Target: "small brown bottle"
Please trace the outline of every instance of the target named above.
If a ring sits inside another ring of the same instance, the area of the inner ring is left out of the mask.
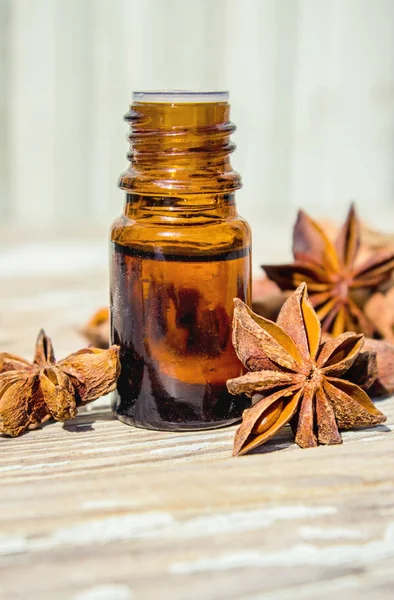
[[[230,153],[236,148],[229,140],[236,127],[229,121],[228,93],[224,92],[211,93],[183,92],[134,92],[132,107],[124,119],[130,123],[130,167],[120,176],[119,187],[127,192],[124,213],[113,225],[111,233],[112,250],[111,279],[111,326],[113,343],[120,345],[122,369],[113,405],[115,414],[124,422],[145,428],[172,430],[193,430],[219,427],[237,421],[248,404],[247,398],[228,395],[225,380],[242,375],[242,366],[235,354],[231,339],[233,298],[238,297],[248,303],[250,299],[251,265],[249,225],[237,214],[233,192],[241,187],[240,177],[231,168]]]

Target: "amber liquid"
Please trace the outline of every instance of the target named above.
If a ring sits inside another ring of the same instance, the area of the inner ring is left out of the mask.
[[[112,254],[112,341],[120,346],[122,369],[113,406],[116,415],[125,422],[147,428],[175,430],[215,428],[238,420],[250,400],[232,397],[226,390],[226,380],[241,375],[242,367],[233,350],[231,336],[234,296],[250,302],[250,228],[237,212],[234,193],[241,187],[240,176],[231,168],[230,155],[234,149],[230,137],[235,128],[230,119],[230,110],[226,94],[219,93],[215,101],[209,95],[189,94],[187,101],[180,93],[158,100],[147,93],[137,94],[125,118],[130,125],[128,167],[120,176],[119,187],[127,193],[124,211],[111,228]]]
[[[243,374],[242,366],[235,354],[231,340],[233,299],[237,297],[249,302],[250,264],[249,248],[242,248],[219,254],[166,254],[158,247],[156,251],[148,252],[136,246],[113,243],[112,268],[112,340],[120,345],[122,368],[113,405],[116,415],[125,422],[146,428],[176,430],[190,430],[221,426],[237,421],[250,401],[243,397],[233,397],[226,390],[226,380]]]

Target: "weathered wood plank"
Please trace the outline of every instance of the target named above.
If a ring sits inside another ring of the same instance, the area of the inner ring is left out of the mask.
[[[7,599],[55,600],[210,599],[282,600],[344,598],[350,599],[391,598],[394,582],[394,400],[379,401],[379,406],[388,416],[387,423],[379,427],[343,433],[344,445],[301,450],[293,444],[288,429],[253,456],[230,458],[234,427],[210,432],[181,433],[153,432],[128,427],[113,419],[107,398],[90,406],[71,423],[52,423],[17,439],[0,438],[0,597]],[[0,300],[1,327],[0,348],[31,355],[36,330],[43,323],[50,326],[58,356],[62,357],[82,344],[76,327],[106,295],[106,276],[98,267],[87,278],[86,271],[58,279],[7,277]],[[82,302],[64,312],[74,293]],[[42,297],[47,298],[45,310],[39,303]],[[85,296],[78,295],[84,284]]]

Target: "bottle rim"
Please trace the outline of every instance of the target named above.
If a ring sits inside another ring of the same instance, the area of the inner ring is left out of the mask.
[[[229,91],[207,91],[185,90],[153,90],[151,91],[137,91],[133,92],[133,103],[191,103],[224,102],[228,102],[229,98]]]

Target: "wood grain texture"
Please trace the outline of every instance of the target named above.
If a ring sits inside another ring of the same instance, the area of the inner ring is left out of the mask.
[[[344,598],[349,599],[392,598],[394,582],[394,400],[379,401],[379,408],[389,416],[385,426],[343,433],[344,445],[301,450],[292,443],[289,428],[253,456],[230,458],[235,427],[216,431],[179,434],[141,430],[125,426],[113,418],[106,398],[88,407],[76,420],[64,424],[52,423],[17,439],[0,438],[0,595],[1,599],[60,600],[221,599],[280,600]],[[0,349],[31,355],[37,329],[44,324],[52,338],[59,359],[82,344],[76,327],[95,307],[106,301],[106,272],[98,266],[87,269],[82,259],[73,275],[50,277],[42,273],[20,278],[17,265],[1,278],[0,313]]]

